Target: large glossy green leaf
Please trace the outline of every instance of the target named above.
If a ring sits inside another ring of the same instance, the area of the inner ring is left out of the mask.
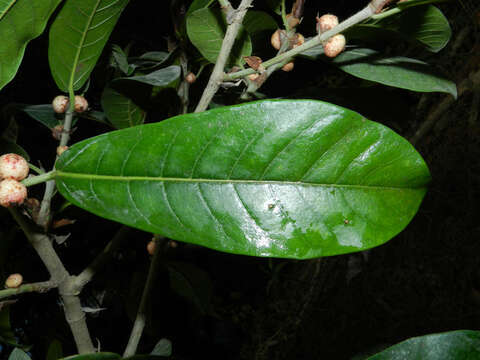
[[[220,10],[216,9],[202,8],[191,13],[187,18],[187,33],[190,40],[205,58],[211,63],[215,63],[221,48],[227,25],[223,15]],[[252,47],[250,37],[246,31],[242,30],[238,34],[229,59],[229,64],[236,64],[241,62],[242,57],[251,55]]]
[[[144,111],[129,98],[107,86],[102,93],[101,102],[102,107],[106,115],[110,122],[115,128],[120,129],[142,124],[143,124],[147,113]]]
[[[49,37],[49,46],[48,53],[50,68],[54,79],[58,87],[63,91],[68,92],[69,87],[78,90],[85,84],[99,57],[121,13],[127,4],[129,0],[67,0],[51,27]]]
[[[310,258],[364,250],[386,242],[403,229],[415,214],[425,193],[430,176],[424,161],[407,141],[384,126],[370,121],[353,111],[320,101],[298,100],[257,102],[180,116],[161,122],[108,133],[81,142],[73,146],[60,157],[57,163],[56,183],[59,190],[69,201],[100,216],[177,240],[198,244],[222,251],[247,255],[298,258]]]
[[[451,94],[456,98],[457,94],[456,84],[434,71],[430,65],[422,61],[410,58],[396,56],[394,57],[382,54],[373,50],[364,48],[357,48],[345,52],[336,57],[332,62],[342,70],[354,76],[386,85],[410,90],[420,92],[443,92]]]
[[[37,37],[44,31],[49,18],[61,0],[44,0],[40,1],[20,0],[0,0],[0,34],[2,34],[2,39],[0,42],[0,90],[13,79],[19,67],[25,51],[28,42]]]
[[[444,48],[450,39],[451,35],[451,29],[448,21],[440,10],[434,6],[422,6],[410,8],[394,16],[363,24],[359,24],[351,28],[345,33],[348,38],[371,40],[379,38],[385,38],[391,41],[395,37],[421,44],[429,50],[433,52],[437,52]]]
[[[445,333],[435,334],[412,338],[391,347],[378,354],[368,358],[368,360],[449,360],[467,360],[480,359],[480,331],[460,330]]]
[[[199,9],[206,8],[212,3],[213,3],[214,0],[194,0],[189,7],[187,12],[187,16],[191,13]]]

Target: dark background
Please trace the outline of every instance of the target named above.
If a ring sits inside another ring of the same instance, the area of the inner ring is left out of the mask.
[[[375,351],[413,336],[459,329],[480,329],[480,288],[479,155],[479,118],[471,115],[479,109],[479,96],[468,90],[434,122],[432,128],[414,144],[429,165],[433,181],[418,214],[403,232],[386,244],[363,253],[305,261],[255,258],[225,254],[185,244],[168,248],[167,260],[182,261],[202,269],[206,279],[195,285],[207,290],[212,287],[211,305],[206,313],[172,290],[167,270],[160,270],[149,314],[149,324],[138,351],[148,354],[160,337],[172,340],[175,359],[350,359],[355,355]],[[323,63],[297,59],[292,73],[277,73],[259,90],[268,97],[311,98],[321,99],[356,110],[370,119],[384,124],[410,139],[429,116],[448,95],[416,93],[365,83]],[[106,270],[95,278],[82,295],[85,306],[107,308],[87,319],[93,337],[104,351],[122,352],[127,340],[150,260],[144,248],[152,236],[132,229],[127,244],[118,251]],[[431,54],[403,43],[385,43],[377,45],[384,52],[421,58],[444,72],[458,84],[479,68],[479,43],[480,5],[473,0],[462,0],[439,5],[451,23],[453,33],[451,43],[438,54]],[[11,308],[12,326],[20,343],[30,345],[33,359],[44,359],[47,345],[55,338],[61,340],[66,355],[75,353],[75,349],[56,291],[45,294],[23,294]],[[132,42],[132,55],[167,49],[167,37],[174,35],[167,1],[153,2],[132,1],[123,14],[109,42],[123,47]],[[57,93],[47,62],[48,35],[44,34],[29,45],[18,75],[0,94],[0,106],[15,102],[34,104],[48,104]],[[63,244],[56,247],[70,273],[78,273],[98,254],[120,226],[71,207],[61,216],[77,219],[75,224],[56,233],[73,235]],[[10,238],[9,249],[4,248],[3,275],[21,271],[28,282],[47,280],[48,274],[20,231],[13,224],[6,211],[0,210],[0,235]],[[35,160],[49,168],[57,145],[47,129],[29,117],[18,115],[19,142]],[[365,1],[307,1],[303,21],[298,30],[306,36],[314,35],[314,15],[331,12],[343,19],[365,6]],[[100,110],[99,98],[105,79],[107,56],[103,56],[92,76],[93,80],[87,96],[93,109]],[[72,142],[110,130],[101,124],[86,121],[79,124]],[[149,114],[148,121],[159,121],[173,114],[170,106],[159,104]],[[191,89],[192,105],[196,103],[208,78],[209,67]],[[238,96],[238,89],[216,96],[215,102],[233,103]],[[255,8],[269,10],[264,1],[254,1]],[[12,348],[3,346],[0,358],[7,358]],[[41,197],[41,187],[36,187],[34,196]],[[163,11],[152,10],[158,5],[166,7]]]

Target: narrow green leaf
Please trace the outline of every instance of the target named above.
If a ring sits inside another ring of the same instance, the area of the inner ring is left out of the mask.
[[[39,36],[44,30],[49,18],[61,0],[44,0],[40,1],[20,0],[3,0],[0,4],[0,34],[2,34],[2,39],[0,42],[0,90],[12,80],[17,72],[23,57],[27,44],[33,39]]]
[[[120,129],[142,124],[144,122],[146,115],[145,111],[144,111],[129,98],[109,87],[106,87],[102,93],[101,102],[102,107],[106,115],[110,122],[115,128]]]
[[[51,104],[29,105],[23,104],[19,104],[14,107],[17,109],[24,112],[37,121],[43,125],[51,129],[57,125],[60,124],[60,120],[56,118],[55,113]]]
[[[390,40],[395,37],[423,45],[430,51],[437,52],[444,48],[449,41],[451,36],[451,29],[448,21],[440,10],[434,6],[423,6],[411,8],[394,16],[364,24],[359,24],[349,29],[345,34],[350,39],[362,39],[369,41],[379,38],[385,38]]]
[[[63,352],[62,345],[60,341],[56,339],[54,339],[50,344],[48,348],[46,359],[47,360],[57,360],[62,358],[63,356]]]
[[[455,360],[480,359],[480,331],[460,330],[411,338],[387,349],[378,354],[368,358],[368,360],[403,360],[407,359],[432,360]]]
[[[184,262],[172,261],[165,264],[168,270],[170,281],[170,285],[173,291],[197,307],[197,309],[203,314],[209,313],[211,297],[213,290],[213,286],[209,275],[203,270],[194,265]]]
[[[112,45],[112,56],[114,60],[116,67],[126,75],[130,74],[129,73],[130,68],[128,62],[127,57],[123,50],[117,45]]]
[[[56,181],[59,191],[72,203],[100,216],[173,239],[201,245],[222,251],[246,255],[297,258],[308,258],[361,251],[384,243],[401,231],[415,214],[425,193],[430,176],[425,163],[409,142],[382,125],[369,121],[353,111],[320,101],[298,100],[262,101],[180,116],[161,122],[107,133],[75,144],[60,157],[56,164]]]
[[[121,356],[117,354],[113,353],[106,352],[103,352],[99,353],[89,354],[79,355],[75,355],[63,358],[60,360],[117,360],[121,359]]]
[[[187,33],[190,40],[193,44],[210,63],[215,63],[221,48],[227,25],[223,15],[220,10],[216,9],[203,8],[192,12],[187,18]],[[250,37],[246,31],[241,30],[237,37],[229,59],[229,64],[239,64],[244,56],[251,56],[252,48]]]
[[[133,81],[142,83],[163,88],[172,86],[179,78],[181,73],[180,67],[176,65],[171,65],[173,66],[166,67],[148,74],[128,77],[122,77],[114,79],[112,82],[113,83],[124,81]]]
[[[85,84],[99,57],[120,15],[127,4],[129,0],[67,0],[50,28],[48,54],[51,73],[58,87],[63,91],[68,92],[69,87],[78,90]]]
[[[386,85],[410,90],[420,92],[442,92],[452,94],[456,99],[457,95],[456,84],[431,69],[431,65],[419,60],[403,57],[394,57],[383,55],[373,50],[364,48],[357,48],[345,52],[336,57],[332,62],[342,70],[354,76]]]
[[[31,357],[24,351],[19,348],[15,348],[12,352],[8,358],[8,360],[31,360]]]

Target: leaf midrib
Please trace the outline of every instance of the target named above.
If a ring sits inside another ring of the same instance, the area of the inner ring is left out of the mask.
[[[142,176],[126,176],[106,175],[75,173],[67,172],[56,170],[54,176],[56,178],[63,178],[112,181],[152,181],[178,183],[203,183],[226,184],[246,184],[269,185],[290,185],[332,188],[344,188],[368,190],[393,190],[397,191],[402,190],[416,190],[425,189],[426,186],[411,187],[368,185],[342,184],[331,184],[319,183],[271,180],[257,180],[235,179],[217,179],[195,178],[162,177]]]
[[[101,0],[97,0],[97,1],[91,14],[86,24],[84,32],[82,34],[80,44],[75,55],[71,75],[70,73],[69,83],[68,85],[69,89],[73,89],[77,67],[81,53],[84,48],[83,46],[85,43],[88,31],[97,11],[99,4],[103,1]]]

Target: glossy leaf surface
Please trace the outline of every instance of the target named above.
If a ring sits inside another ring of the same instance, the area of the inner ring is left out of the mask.
[[[75,90],[79,89],[85,84],[99,57],[121,13],[127,4],[129,0],[67,0],[50,28],[48,54],[51,73],[58,87],[67,93],[70,86]]]
[[[412,338],[391,347],[385,350],[380,353],[368,358],[368,360],[439,360],[455,360],[480,359],[480,331],[461,330]]]
[[[360,251],[385,243],[403,229],[415,214],[425,193],[430,176],[424,161],[407,141],[384,126],[374,123],[347,109],[319,101],[294,100],[290,101],[263,101],[180,116],[158,123],[116,131],[83,141],[71,147],[58,159],[56,179],[58,189],[69,201],[100,216],[174,239],[201,245],[222,251],[246,255],[297,258],[308,258]]]
[[[337,57],[331,62],[342,70],[352,75],[363,79],[380,83],[386,85],[410,90],[420,92],[442,92],[452,94],[455,98],[457,95],[457,91],[455,83],[447,79],[441,75],[433,71],[431,65],[419,60],[403,57],[392,57],[387,55],[383,55],[373,50],[364,48],[358,48],[344,52]]]
[[[356,38],[368,40],[375,39],[379,37],[385,38],[390,40],[395,37],[422,44],[429,50],[433,52],[437,52],[444,48],[450,39],[451,35],[451,29],[448,21],[440,10],[434,6],[422,6],[408,9],[394,16],[377,21],[372,21],[365,24],[359,24],[344,32],[349,39]]]
[[[126,81],[133,81],[154,86],[161,87],[166,87],[171,86],[179,79],[181,72],[180,67],[176,65],[171,65],[173,66],[166,67],[148,74],[128,77],[123,77],[117,78],[113,80],[114,83]]]
[[[27,44],[33,39],[39,36],[44,30],[49,18],[61,0],[44,0],[40,1],[20,0],[4,0],[0,2],[0,34],[2,34],[2,39],[0,42],[0,90],[13,79],[21,63]]]
[[[227,25],[223,15],[220,10],[216,9],[203,8],[192,12],[187,18],[187,31],[188,37],[193,44],[210,63],[215,63],[221,48]],[[252,46],[250,38],[248,34],[245,30],[241,30],[238,35],[229,58],[229,64],[236,64],[241,62],[242,57],[251,55],[252,50]]]
[[[142,124],[145,119],[146,113],[129,98],[109,87],[106,87],[102,93],[101,102],[102,107],[106,115],[110,122],[115,128],[120,129]]]

